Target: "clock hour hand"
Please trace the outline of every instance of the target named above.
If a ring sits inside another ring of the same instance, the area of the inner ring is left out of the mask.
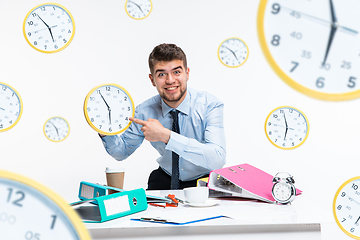
[[[37,15],[41,21],[45,24],[50,33],[51,37],[54,43],[53,33],[52,35],[51,27],[49,27],[41,17],[37,14]]]
[[[324,66],[326,63],[327,58],[330,50],[331,46],[333,40],[338,27],[338,24],[337,19],[335,13],[334,7],[332,1],[333,0],[329,0],[331,12],[332,21],[331,22],[331,28],[329,37],[325,54],[324,59],[322,65]]]
[[[105,103],[108,109],[109,113],[109,122],[111,125],[111,108],[110,107],[104,98],[100,91],[99,92],[99,93],[101,97]]]

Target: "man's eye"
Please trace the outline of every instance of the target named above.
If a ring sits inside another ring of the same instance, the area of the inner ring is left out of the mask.
[[[180,71],[176,71],[173,73],[178,74],[180,73]]]
[[[161,77],[165,75],[164,73],[160,73],[159,72],[158,77]]]

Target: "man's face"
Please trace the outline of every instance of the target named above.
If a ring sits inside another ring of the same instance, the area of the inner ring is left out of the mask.
[[[184,99],[186,95],[187,89],[187,83],[189,76],[189,68],[185,69],[182,60],[174,60],[169,62],[158,62],[154,67],[154,72],[148,75],[153,85],[157,90],[159,94],[163,99],[166,104],[175,109]]]

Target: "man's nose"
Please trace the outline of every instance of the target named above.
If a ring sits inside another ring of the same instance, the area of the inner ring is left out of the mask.
[[[169,84],[169,83],[173,83],[175,81],[175,77],[171,74],[167,74],[166,82]]]

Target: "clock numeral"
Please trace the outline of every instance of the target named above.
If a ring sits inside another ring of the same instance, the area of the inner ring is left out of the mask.
[[[321,77],[317,79],[316,83],[316,87],[321,88],[325,87],[324,86],[324,81],[326,80],[322,77]]]
[[[351,62],[342,61],[342,63],[341,68],[350,69],[351,69]]]
[[[106,90],[107,91],[111,91],[111,87],[108,87],[107,85]]]
[[[120,123],[119,125],[119,129],[122,129],[122,125]]]
[[[277,46],[280,44],[280,36],[278,35],[274,35],[272,40],[271,43],[272,45]]]
[[[295,31],[291,33],[290,36],[299,40],[302,39],[302,33],[300,32],[295,32]]]
[[[278,14],[280,12],[281,8],[281,6],[277,3],[276,3],[272,5],[272,9],[271,13],[276,14]]]
[[[329,63],[324,63],[326,64],[322,63],[321,63],[319,68],[322,69],[326,70],[330,70],[331,66]]]
[[[351,187],[352,188],[355,190],[357,190],[358,189],[358,185],[357,185],[353,183]]]
[[[310,59],[311,57],[311,52],[303,50],[302,53],[301,57],[303,58]]]
[[[29,26],[30,26],[34,24],[33,21],[28,21],[30,22],[27,22]]]
[[[337,209],[340,210],[341,210],[342,206],[343,205],[338,205]]]
[[[55,215],[50,216],[52,217],[52,221],[50,229],[53,229],[54,228],[57,216]]]
[[[300,12],[294,11],[293,11],[289,14],[292,16],[299,19],[300,17],[301,19],[301,15]]]
[[[350,77],[349,80],[349,84],[347,86],[350,88],[354,88],[356,84],[355,80],[357,79],[354,77]]]
[[[341,197],[345,197],[346,195],[345,191],[344,193],[343,191],[341,194]]]
[[[112,128],[110,126],[109,128],[109,132],[112,132]]]
[[[17,191],[16,194],[21,196],[17,199],[13,201],[12,200],[12,204],[16,205],[17,206],[22,207],[22,203],[21,205],[20,201],[24,200],[25,196],[25,193],[21,191]],[[8,196],[7,202],[11,202],[10,201],[12,197],[13,188],[8,188],[9,193]]]
[[[28,240],[40,240],[40,234],[38,233],[34,233],[31,231],[29,231],[25,233],[25,239]]]

